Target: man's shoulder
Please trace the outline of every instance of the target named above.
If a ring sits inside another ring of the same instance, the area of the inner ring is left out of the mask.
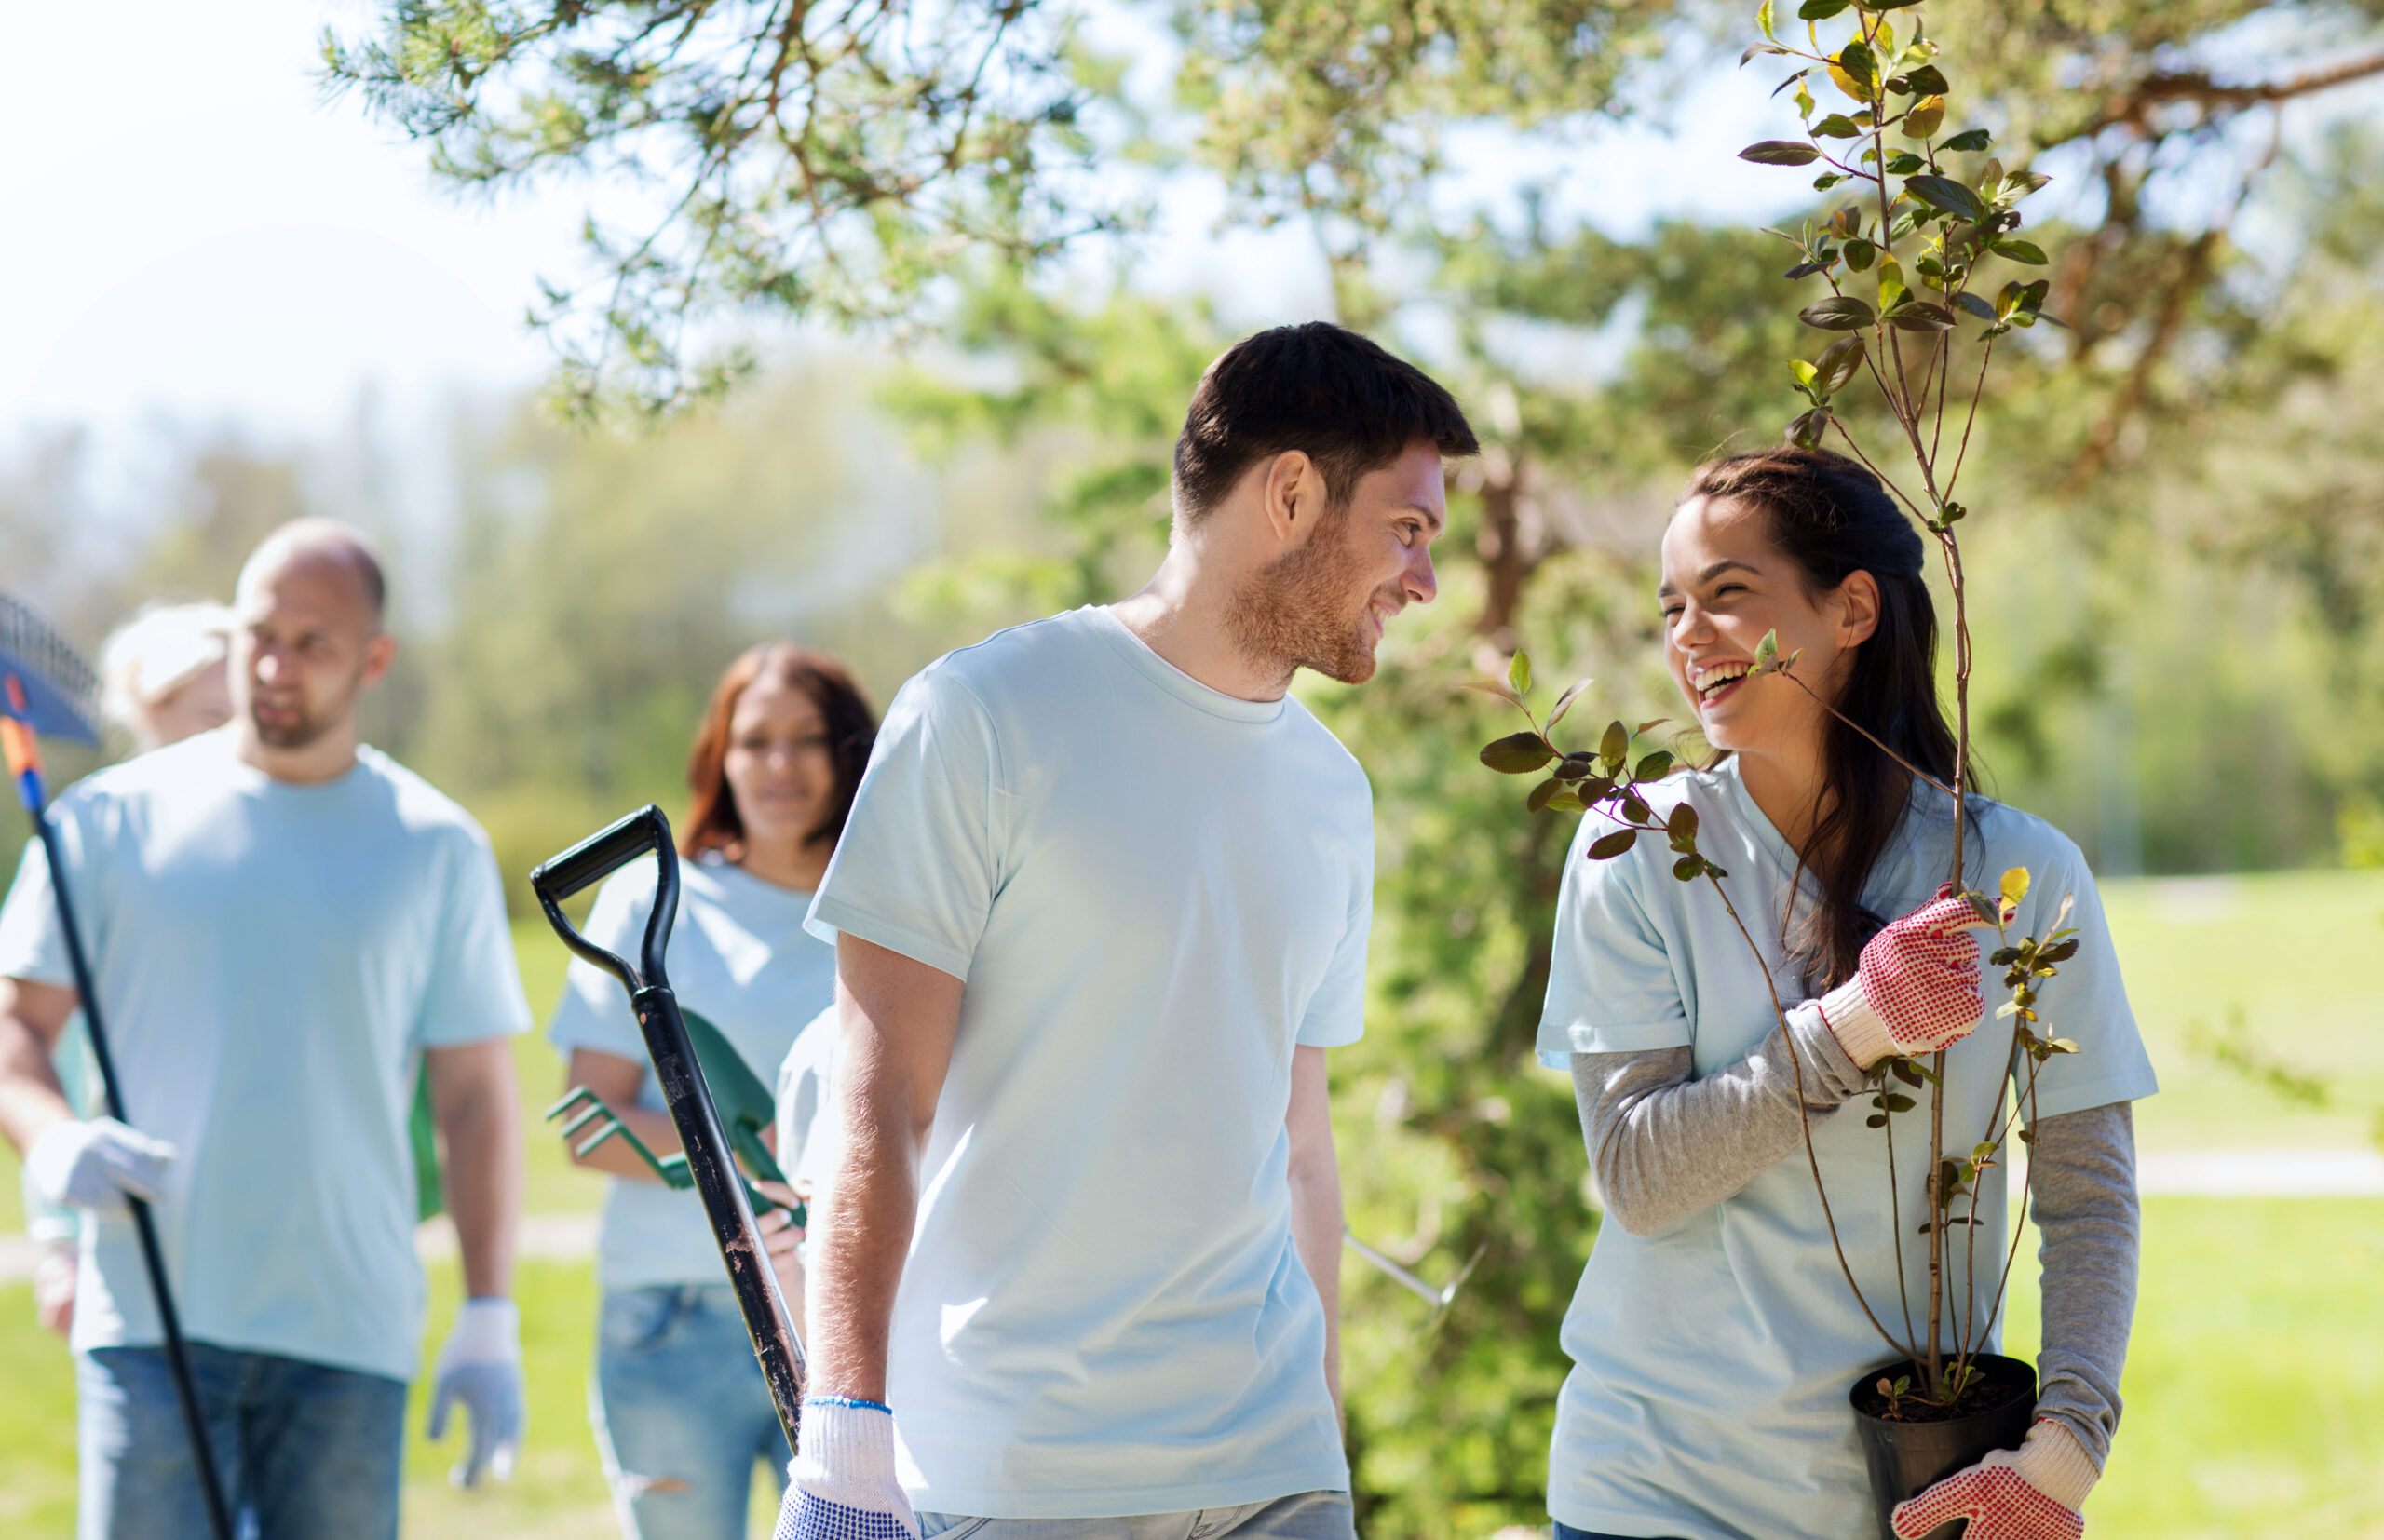
[[[384,790],[397,817],[409,831],[436,839],[460,839],[477,846],[487,846],[486,833],[468,811],[417,773],[369,744],[358,749],[358,772]]]
[[[1007,628],[973,644],[945,654],[921,670],[916,679],[940,686],[960,688],[986,706],[1036,693],[1054,682],[1054,672],[1094,654],[1104,645],[1089,609],[1080,609]]]

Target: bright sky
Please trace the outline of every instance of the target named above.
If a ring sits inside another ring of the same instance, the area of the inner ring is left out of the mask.
[[[315,79],[317,36],[327,20],[352,24],[370,8],[352,0],[237,0],[229,6],[124,0],[111,6],[8,7],[0,37],[11,81],[0,99],[0,199],[9,235],[0,251],[0,447],[36,426],[88,425],[105,439],[156,419],[238,423],[271,436],[318,434],[343,419],[369,382],[394,415],[411,417],[452,389],[505,390],[535,381],[549,356],[522,322],[537,274],[570,271],[582,192],[567,184],[535,198],[467,203],[430,181],[423,149],[368,118],[355,98],[326,101]],[[1769,129],[1754,72],[1702,82],[1677,115],[1699,128],[1678,145],[1641,128],[1607,140],[1659,149],[1657,159],[1578,157],[1568,200],[1595,205],[1608,226],[1637,224],[1660,207],[1765,215],[1790,188],[1779,174],[1735,161],[1736,146]],[[1154,269],[1161,284],[1219,290],[1253,325],[1315,311],[1321,276],[1300,236],[1209,237],[1214,196],[1187,187]],[[1497,169],[1522,175],[1523,157],[1476,142],[1468,152]]]

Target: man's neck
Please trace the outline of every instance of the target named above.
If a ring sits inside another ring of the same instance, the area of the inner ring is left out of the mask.
[[[1173,548],[1145,589],[1109,607],[1129,630],[1166,662],[1209,688],[1236,698],[1260,702],[1279,700],[1285,695],[1293,670],[1277,662],[1255,661],[1236,641],[1230,618],[1233,583],[1204,568],[1191,552],[1182,546]]]
[[[256,736],[252,725],[243,721],[235,726],[235,755],[239,761],[277,781],[294,784],[318,784],[336,779],[354,766],[357,761],[359,741],[352,723],[332,730],[309,743],[294,749],[283,749],[265,744]]]

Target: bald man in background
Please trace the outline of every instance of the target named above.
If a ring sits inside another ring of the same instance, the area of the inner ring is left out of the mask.
[[[243,569],[234,606],[230,723],[87,777],[53,807],[120,1076],[128,1120],[77,1119],[60,1093],[47,1053],[76,1003],[40,846],[31,844],[0,915],[0,1125],[46,1197],[88,1209],[75,1322],[82,1540],[197,1540],[207,1520],[123,1195],[152,1201],[227,1498],[262,1540],[395,1540],[406,1385],[416,1366],[425,1287],[412,1238],[417,1206],[407,1125],[417,1074],[429,1078],[468,1298],[439,1359],[430,1433],[461,1403],[472,1423],[459,1482],[507,1471],[524,1423],[517,1318],[508,1292],[523,1155],[508,1038],[531,1025],[507,929],[499,875],[484,835],[458,805],[357,737],[358,697],[386,672],[396,645],[382,628],[385,580],[370,544],[342,525],[302,520],[267,537]]]

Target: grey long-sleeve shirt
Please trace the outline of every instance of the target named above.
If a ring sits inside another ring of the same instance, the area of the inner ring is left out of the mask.
[[[1827,1117],[1865,1087],[1865,1078],[1810,1005],[1788,1012],[1788,1020],[1743,1059],[1698,1079],[1688,1047],[1572,1056],[1572,1071],[1589,1154],[1608,1218],[1633,1235],[1645,1235],[1728,1197],[1802,1145],[1795,1072],[1789,1056],[1789,1030],[1805,1072],[1804,1102],[1812,1117]],[[2101,1467],[2120,1413],[2119,1385],[2133,1318],[2140,1241],[2131,1107],[2124,1102],[2042,1118],[2036,1124],[2030,1152],[2031,1212],[2041,1233],[2042,1311],[2038,1412],[2061,1419]]]

